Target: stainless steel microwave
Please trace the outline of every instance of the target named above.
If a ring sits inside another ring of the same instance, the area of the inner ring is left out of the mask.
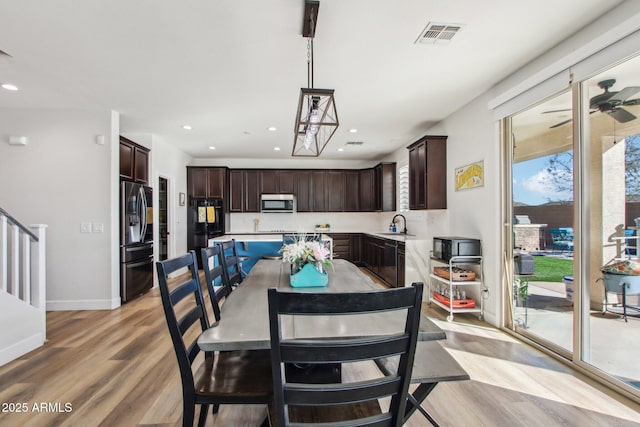
[[[433,237],[433,255],[434,257],[448,262],[452,257],[457,257],[456,262],[474,262],[479,260],[476,258],[459,258],[465,256],[481,256],[481,240],[455,236],[456,237]]]
[[[269,212],[292,213],[296,210],[295,196],[291,194],[261,194],[261,212]]]

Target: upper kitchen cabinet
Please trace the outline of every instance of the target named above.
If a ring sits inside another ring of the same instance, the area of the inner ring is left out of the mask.
[[[374,168],[375,186],[375,200],[376,210],[385,212],[396,211],[396,163],[381,163]]]
[[[381,163],[373,168],[359,171],[359,211],[395,211],[396,205],[396,163]]]
[[[311,171],[305,170],[296,170],[294,174],[296,185],[295,191],[297,210],[299,212],[313,212],[312,199]]]
[[[365,169],[359,171],[359,211],[375,211],[375,188],[374,169]]]
[[[231,170],[229,173],[230,188],[229,207],[231,213],[250,212],[260,212],[260,207],[259,202],[260,194],[259,183],[260,179],[258,170]]]
[[[260,170],[260,185],[261,193],[266,194],[294,194],[294,171],[286,170]]]
[[[327,170],[314,170],[311,172],[312,180],[311,178],[312,192],[311,196],[312,204],[312,212],[326,212],[328,203],[327,202],[327,196],[329,195],[327,191]]]
[[[128,139],[121,136],[120,139],[120,178],[143,184],[148,184],[149,168],[149,149],[143,147]]]
[[[359,200],[360,196],[359,181],[360,171],[356,170],[344,170],[344,211],[351,212],[359,211],[360,209],[359,204],[360,206]]]
[[[225,192],[227,168],[221,167],[187,167],[187,180],[188,196],[198,198],[209,198],[224,199]]]
[[[326,174],[326,203],[327,211],[332,212],[342,212],[344,209],[345,179],[345,172],[341,170],[329,170]]]
[[[409,204],[411,210],[428,209],[446,209],[446,136],[425,136],[408,147],[409,153]]]

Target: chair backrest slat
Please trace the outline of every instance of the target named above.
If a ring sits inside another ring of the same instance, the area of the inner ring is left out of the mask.
[[[220,306],[222,299],[226,298],[232,291],[232,287],[225,272],[224,261],[224,253],[221,245],[217,244],[213,246],[201,249],[201,255],[207,288],[213,309],[215,320],[219,321],[221,318]]]
[[[227,282],[231,286],[238,286],[242,281],[242,275],[240,270],[239,261],[237,250],[237,245],[235,239],[231,239],[231,240],[219,243],[223,255],[222,259],[222,263]]]
[[[391,396],[388,412],[375,416],[364,416],[353,411],[353,419],[348,425],[358,425],[401,426],[404,416],[419,326],[423,287],[422,283],[414,283],[411,287],[367,292],[336,293],[284,292],[269,288],[268,294],[271,337],[272,366],[276,420],[284,426],[289,425],[289,406],[313,406],[341,405],[365,402]],[[376,335],[351,338],[337,337],[312,338],[308,337],[283,338],[280,317],[284,315],[301,316],[327,316],[351,314],[374,314],[389,311],[406,311],[404,331],[388,335]],[[344,363],[375,359],[399,355],[398,370],[379,377],[347,383],[323,384],[304,384],[289,382],[284,372],[284,364],[311,364]]]
[[[179,257],[156,263],[160,292],[165,316],[180,370],[183,389],[189,393],[194,393],[195,387],[191,365],[201,350],[197,343],[197,336],[189,342],[185,341],[184,334],[195,324],[199,322],[201,331],[207,330],[209,325],[199,280],[196,255],[194,251],[190,251],[189,253]],[[185,267],[189,270],[190,276],[186,281],[179,283],[183,278],[179,276],[172,280],[171,276],[182,271]],[[180,303],[180,318],[176,312],[176,307]],[[171,281],[178,283],[170,289]],[[189,307],[182,307],[191,299]]]

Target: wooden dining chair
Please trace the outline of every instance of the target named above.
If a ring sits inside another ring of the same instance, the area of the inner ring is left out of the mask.
[[[221,319],[220,305],[223,299],[227,297],[233,289],[224,272],[224,256],[220,245],[213,246],[201,249],[201,256],[204,272],[205,279],[216,322]]]
[[[281,427],[293,425],[297,423],[322,424],[357,426],[401,426],[403,422],[417,339],[423,288],[420,282],[410,287],[366,292],[344,293],[317,293],[281,291],[272,288],[268,290],[269,314],[271,336],[272,372],[274,383],[274,403],[270,409],[271,425]],[[396,334],[353,337],[291,338],[283,335],[282,316],[331,316],[369,314],[404,310],[406,314],[405,328]],[[290,364],[308,366],[357,362],[399,355],[398,366],[396,372],[382,373],[377,377],[353,382],[313,383],[302,383],[299,378],[292,381],[287,377],[285,365]],[[388,411],[382,411],[377,399],[391,397]]]
[[[225,279],[230,286],[234,287],[239,285],[243,279],[240,261],[237,251],[237,244],[234,238],[230,240],[218,244],[220,247],[223,255],[222,259],[224,272],[226,279]]]
[[[203,352],[197,344],[197,339],[201,332],[208,328],[209,324],[198,274],[197,261],[195,251],[182,256],[156,263],[161,297],[166,319],[179,367],[183,393],[183,426],[193,426],[196,405],[201,405],[198,425],[203,426],[206,421],[209,405],[232,404],[266,404],[271,401],[273,388],[270,359],[265,357],[263,352],[244,351],[218,352]],[[194,375],[194,365],[198,357],[199,363]],[[187,268],[187,273],[179,274]]]

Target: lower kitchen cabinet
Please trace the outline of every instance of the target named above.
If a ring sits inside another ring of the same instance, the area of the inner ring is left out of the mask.
[[[405,243],[397,241],[393,239],[386,239],[364,234],[362,237],[362,258],[362,265],[375,275],[390,287],[401,287],[405,285]]]
[[[350,235],[347,233],[329,233],[333,241],[333,254],[334,258],[344,259],[353,262],[351,258],[350,243]]]

